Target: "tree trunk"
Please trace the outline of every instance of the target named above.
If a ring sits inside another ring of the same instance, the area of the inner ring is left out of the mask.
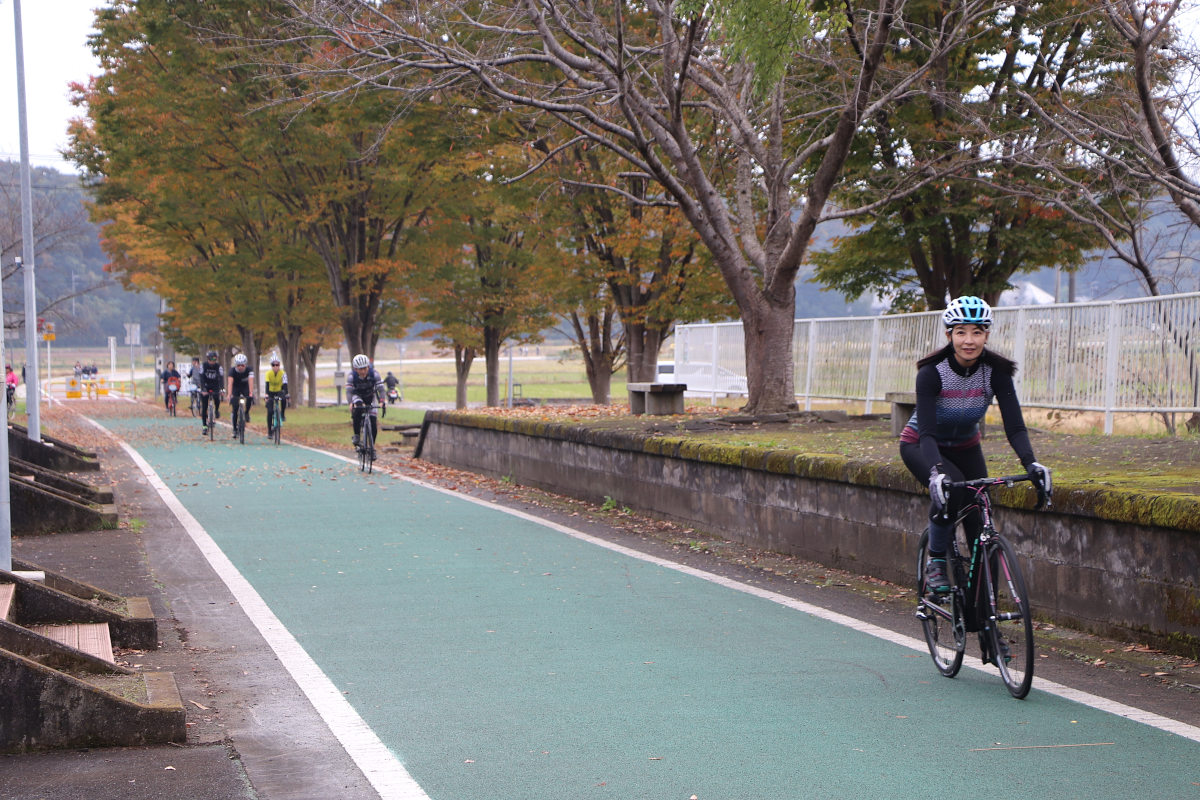
[[[764,301],[753,304],[743,322],[749,398],[742,411],[747,414],[777,413],[784,410],[796,410],[792,348],[794,324],[794,303],[769,304]]]
[[[456,409],[467,409],[467,381],[476,352],[473,347],[466,347],[455,344],[456,395]]]
[[[300,348],[299,357],[303,365],[306,379],[305,384],[307,388],[306,405],[311,408],[316,407],[317,393],[317,378],[316,361],[319,350],[319,346],[305,346]]]
[[[499,355],[501,346],[503,342],[499,332],[496,328],[485,326],[483,330],[484,336],[484,342],[486,393],[486,406],[493,407],[501,405],[499,389]]]

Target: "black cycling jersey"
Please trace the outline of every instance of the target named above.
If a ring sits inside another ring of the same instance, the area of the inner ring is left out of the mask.
[[[223,383],[224,373],[223,369],[219,363],[206,362],[202,365],[197,382],[200,389],[206,391],[219,391],[224,388]]]
[[[236,396],[241,395],[248,395],[252,394],[251,389],[253,385],[254,374],[253,370],[248,367],[243,371],[239,371],[237,367],[233,367],[228,374],[232,381],[232,394]]]

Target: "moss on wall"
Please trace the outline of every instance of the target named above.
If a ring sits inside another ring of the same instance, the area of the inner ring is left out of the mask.
[[[918,493],[925,491],[903,468],[826,453],[805,453],[698,441],[679,436],[639,435],[613,431],[593,430],[580,426],[465,412],[428,411],[426,420],[445,424],[585,443],[592,445],[781,474]],[[1184,495],[1151,493],[1105,488],[1095,488],[1059,484],[1056,488],[1054,510],[1118,522],[1200,532],[1200,498]],[[1036,497],[1028,485],[996,488],[992,496],[997,505],[1020,509],[1033,509]]]

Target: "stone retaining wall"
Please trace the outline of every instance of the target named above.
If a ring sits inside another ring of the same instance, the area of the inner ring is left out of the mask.
[[[917,541],[928,510],[928,497],[905,470],[837,457],[708,444],[673,437],[619,434],[582,427],[452,412],[427,412],[419,455],[434,462],[600,503],[608,498],[637,510],[666,517],[728,539],[907,585],[913,582]],[[1026,485],[994,491],[998,526],[1021,553],[1037,615],[1098,633],[1138,638],[1196,657],[1200,650],[1200,498],[1176,495],[1140,495],[1110,490],[1057,488],[1053,511],[1033,512],[1033,493]]]

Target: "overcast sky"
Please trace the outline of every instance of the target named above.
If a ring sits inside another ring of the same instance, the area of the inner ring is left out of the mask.
[[[73,117],[80,116],[80,110],[70,105],[68,84],[73,81],[84,82],[99,70],[86,42],[94,20],[92,9],[108,5],[100,0],[21,0],[28,131],[30,160],[34,166],[50,166],[65,172],[76,172],[74,165],[64,161],[57,153],[67,145],[67,123]],[[20,151],[14,30],[13,0],[0,0],[0,159],[18,160]]]
[[[86,43],[94,20],[93,9],[109,5],[102,0],[21,0],[30,156],[34,166],[52,166],[64,172],[75,172],[75,167],[56,154],[67,144],[67,123],[81,111],[70,106],[68,84],[73,81],[84,82],[99,69]],[[18,160],[19,156],[19,134],[17,111],[13,0],[0,0],[0,159]],[[1195,34],[1200,0],[1186,0],[1187,12],[1182,23],[1189,33]]]

